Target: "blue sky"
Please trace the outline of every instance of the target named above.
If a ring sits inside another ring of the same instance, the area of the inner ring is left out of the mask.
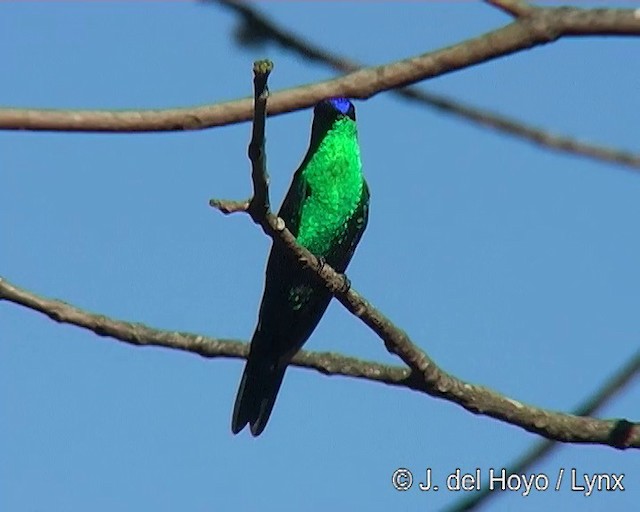
[[[428,466],[440,480],[455,470],[501,468],[537,440],[536,436],[422,394],[298,369],[289,370],[270,422],[261,438],[230,434],[230,414],[242,368],[241,361],[204,359],[178,351],[134,348],[52,320],[12,304],[0,303],[0,413],[4,419],[0,445],[0,510],[209,510],[234,506],[237,510],[438,509],[461,497],[454,493],[396,492],[390,476],[400,466],[421,475]],[[638,349],[640,286],[638,231],[640,175],[619,168],[550,152],[383,94],[356,103],[364,168],[372,193],[369,227],[349,269],[353,286],[399,325],[448,372],[529,403],[569,412]],[[255,326],[269,241],[244,215],[224,217],[208,207],[209,197],[246,198],[251,188],[246,150],[251,126],[243,124],[198,132],[128,135],[1,132],[0,137],[0,275],[18,285],[99,313],[160,328],[248,340]],[[56,108],[165,108],[210,103],[251,95],[251,62],[267,56],[275,61],[272,91],[329,78],[333,73],[273,47],[241,49],[231,40],[236,17],[216,7],[185,2],[11,3],[0,3],[0,52],[3,64],[0,97],[6,106]],[[629,64],[640,50],[640,40],[628,38],[569,39],[435,79],[422,86],[578,138],[637,150],[640,70]],[[505,15],[480,3],[303,3],[260,3],[265,12],[311,39],[360,61],[379,64],[449,45],[507,23]],[[585,496],[568,490],[498,497],[492,510],[630,509],[640,501],[640,460],[635,453],[594,446],[563,446],[530,472],[556,476],[561,467],[581,473],[625,473],[626,491]],[[302,111],[270,119],[266,135],[273,204],[278,205],[307,146],[312,112]],[[379,339],[334,301],[306,347],[395,364]],[[602,410],[601,417],[637,419],[640,387],[637,381]]]

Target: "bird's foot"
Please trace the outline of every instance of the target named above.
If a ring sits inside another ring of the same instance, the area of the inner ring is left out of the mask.
[[[351,282],[349,278],[348,278],[346,274],[341,274],[343,279],[343,283],[340,289],[341,293],[347,293],[351,288]]]
[[[346,293],[350,290],[351,286],[351,282],[349,278],[344,274],[339,274],[342,278],[342,282],[341,286],[336,290],[342,293]],[[321,273],[323,269],[327,264],[326,259],[321,256],[317,257],[318,263],[318,267],[317,271]]]

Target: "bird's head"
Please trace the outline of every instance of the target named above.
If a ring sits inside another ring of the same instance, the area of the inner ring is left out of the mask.
[[[332,98],[321,101],[314,107],[314,117],[323,119],[324,120],[330,120],[330,122],[347,117],[354,121],[356,120],[355,113],[355,108],[353,104],[349,99],[341,97],[336,98]]]
[[[355,109],[353,103],[349,100],[345,98],[330,98],[317,103],[314,109],[314,113],[311,136],[311,142],[310,149],[313,150],[328,133],[336,130],[343,131],[346,127],[347,131],[355,132]]]

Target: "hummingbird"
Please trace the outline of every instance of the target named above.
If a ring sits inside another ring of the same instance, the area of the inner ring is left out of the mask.
[[[294,176],[278,214],[297,241],[338,273],[344,273],[367,226],[369,205],[369,189],[362,172],[354,105],[347,98],[332,98],[318,103],[314,109],[309,148]],[[249,423],[252,436],[260,436],[268,421],[290,360],[309,338],[329,305],[332,295],[324,285],[302,268],[281,244],[274,242],[267,262],[265,284],[256,328],[252,337],[248,359],[240,383],[232,415],[232,431],[235,435]]]

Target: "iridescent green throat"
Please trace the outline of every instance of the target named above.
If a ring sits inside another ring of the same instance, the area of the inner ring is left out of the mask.
[[[360,153],[358,144],[356,122],[347,117],[341,117],[335,121],[311,156],[302,172],[302,176],[306,183],[308,197],[302,201],[302,208],[297,241],[318,256],[326,255],[334,243],[344,235],[349,220],[358,206],[361,199],[363,188]]]

